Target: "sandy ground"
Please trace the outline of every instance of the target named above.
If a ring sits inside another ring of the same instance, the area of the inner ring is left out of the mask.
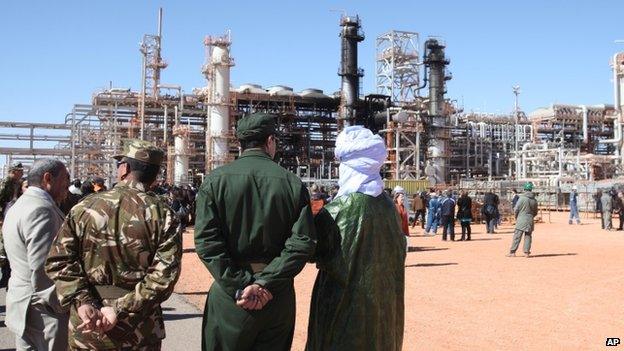
[[[537,223],[531,258],[518,257],[506,258],[514,229],[508,225],[502,226],[496,234],[485,234],[485,225],[473,225],[473,242],[442,242],[439,234],[434,237],[424,237],[418,227],[409,239],[409,251],[406,262],[404,350],[604,350],[606,337],[620,337],[624,340],[624,257],[624,232],[600,230],[599,220],[583,218],[583,225],[567,225],[567,213],[550,213],[550,223]],[[175,290],[203,309],[206,292],[212,282],[211,277],[194,253],[192,232],[184,236],[185,246],[183,274]],[[305,343],[310,296],[316,274],[316,268],[309,264],[296,279],[297,301],[297,323],[292,350],[303,350]]]

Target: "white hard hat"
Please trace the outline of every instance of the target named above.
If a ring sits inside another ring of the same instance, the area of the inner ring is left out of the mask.
[[[396,194],[400,193],[405,194],[405,189],[402,187],[398,185],[394,188],[393,192]]]
[[[574,186],[572,186],[572,190],[578,190],[576,185]]]

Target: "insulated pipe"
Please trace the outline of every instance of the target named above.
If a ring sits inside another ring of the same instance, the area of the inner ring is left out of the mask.
[[[582,121],[583,139],[583,143],[586,144],[588,143],[588,109],[586,105],[581,105],[582,115]]]

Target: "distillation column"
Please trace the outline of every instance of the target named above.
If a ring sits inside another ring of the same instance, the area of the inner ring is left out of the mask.
[[[342,78],[341,91],[341,104],[339,118],[343,121],[344,126],[355,125],[357,105],[359,98],[359,80],[363,75],[363,71],[358,68],[357,56],[358,43],[364,40],[364,36],[361,30],[361,23],[358,16],[353,17],[343,16],[340,22],[342,28],[340,33],[341,41],[341,62],[339,74]]]
[[[435,39],[428,39],[425,43],[425,57],[424,62],[429,71],[429,116],[430,120],[429,129],[431,143],[428,149],[428,153],[429,163],[426,169],[426,173],[432,183],[437,184],[444,183],[447,179],[448,172],[447,167],[447,156],[449,152],[449,138],[448,121],[444,113],[444,107],[445,81],[451,78],[445,76],[445,67],[450,63],[445,57],[444,46]]]
[[[182,125],[177,125],[173,128],[174,142],[174,184],[177,186],[189,184],[188,178],[189,162],[189,150],[188,146],[189,132],[189,128]]]
[[[216,168],[225,164],[229,161],[229,126],[230,122],[229,115],[229,105],[230,69],[234,64],[229,52],[231,44],[229,34],[222,37],[207,37],[204,42],[207,48],[207,59],[208,63],[204,66],[203,72],[208,82],[207,107],[208,105],[206,131],[206,173],[208,173]]]

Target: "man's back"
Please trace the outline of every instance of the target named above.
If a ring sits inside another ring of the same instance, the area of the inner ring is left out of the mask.
[[[603,193],[601,197],[601,201],[602,211],[606,212],[610,212],[613,208],[613,201],[611,196],[609,193],[605,192],[606,193]]]
[[[70,323],[75,327],[80,324],[75,307],[82,302],[86,283],[93,294],[96,289],[106,306],[114,305],[122,315],[114,329],[106,336],[73,332],[72,347],[104,349],[109,348],[153,345],[165,337],[164,325],[159,304],[168,298],[179,275],[181,251],[181,238],[176,232],[177,218],[174,212],[154,194],[147,193],[143,184],[135,181],[121,181],[112,190],[90,195],[72,209],[59,233],[46,266],[48,274],[57,281],[65,280],[65,284],[57,284],[57,291],[63,305],[72,306]],[[66,255],[79,255],[81,267],[68,266],[78,271],[70,272],[66,269],[60,269],[57,263]],[[86,276],[86,280],[82,279],[82,274]],[[117,337],[126,334],[123,339]],[[87,298],[98,298],[93,295]]]
[[[197,196],[197,213],[195,225],[195,245],[197,254],[206,266],[215,280],[209,290],[203,322],[203,350],[237,349],[242,350],[255,349],[288,350],[292,342],[295,318],[295,307],[294,278],[303,268],[315,249],[316,239],[308,190],[298,178],[273,162],[268,154],[258,148],[243,151],[241,158],[212,172],[204,181]],[[242,298],[239,293],[260,288],[267,290],[274,297],[258,310],[249,310],[246,306],[239,307],[237,303],[249,298]]]
[[[228,165],[216,169],[202,184],[200,193],[210,192],[214,200],[211,206],[221,221],[222,234],[226,240],[228,250],[234,260],[246,262],[252,261],[269,263],[272,259],[279,255],[287,238],[298,229],[291,226],[299,219],[301,208],[309,202],[306,196],[307,190],[298,178],[275,163],[263,151],[249,150],[244,153],[242,157]]]
[[[446,197],[442,199],[441,210],[441,215],[444,216],[453,216],[455,212],[455,202],[452,198],[448,197]]]
[[[12,266],[12,272],[7,293],[7,324],[12,331],[22,334],[26,321],[26,312],[29,304],[39,304],[60,311],[60,307],[54,291],[54,283],[45,275],[43,264],[55,235],[63,220],[62,214],[55,206],[52,199],[47,199],[44,191],[33,187],[20,197],[7,213],[3,226],[4,240],[7,254]]]
[[[537,202],[533,193],[531,192],[526,192],[520,196],[516,206],[514,209],[517,219],[515,228],[527,232],[532,232],[534,227],[534,218],[537,214],[538,210],[537,206]]]

